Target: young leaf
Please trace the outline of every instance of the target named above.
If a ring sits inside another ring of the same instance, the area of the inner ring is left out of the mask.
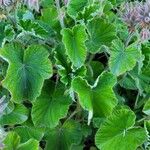
[[[95,19],[94,19],[89,22],[87,26],[88,31],[89,35],[89,39],[86,43],[86,45],[88,49],[89,52],[94,53],[98,52],[101,46],[103,45],[110,46],[110,44],[116,37],[116,31],[114,25],[110,23],[108,23],[105,21],[99,18]]]
[[[96,134],[95,140],[96,144],[97,147],[102,150],[120,150],[121,147],[121,150],[136,150],[137,147],[145,142],[147,138],[147,135],[145,129],[140,127],[134,127],[136,115],[131,111],[132,110],[124,109],[123,108],[116,111],[110,116],[108,118],[100,127],[100,128]]]
[[[72,28],[73,29],[66,28],[61,31],[61,33],[63,37],[63,39],[62,39],[66,49],[66,52],[68,56],[72,62],[75,67],[79,68],[84,64],[86,57],[86,52],[87,54],[86,49],[85,42],[87,38],[87,33],[86,35],[85,27],[82,25],[77,25]]]
[[[77,93],[79,97],[79,101],[82,107],[92,113],[94,112],[96,116],[103,117],[110,115],[113,109],[116,105],[117,104],[117,100],[113,91],[113,89],[112,89],[116,82],[116,78],[110,73],[104,72],[106,73],[102,73],[98,78],[94,86],[90,86],[83,78],[79,77],[75,78],[72,82],[72,86],[73,90]]]
[[[71,98],[67,95],[64,94],[64,88],[59,85],[59,86],[60,87],[55,89],[55,85],[51,83],[48,83],[43,89],[43,91],[40,97],[39,96],[35,102],[34,102],[32,110],[32,119],[35,126],[44,127],[54,128],[57,124],[58,125],[60,119],[65,117],[67,114],[69,107],[71,103]]]
[[[133,69],[133,68],[136,64],[136,63],[140,57],[141,55],[141,53],[138,47],[137,48],[137,43],[134,43],[130,45],[126,48],[125,47],[121,40],[117,39],[112,42],[111,52],[110,53],[109,66],[112,73],[118,76],[126,72],[127,71],[129,71]]]
[[[51,130],[47,133],[48,135],[47,141],[46,150],[69,150],[71,149],[73,145],[77,145],[80,144],[80,143],[82,139],[82,134],[80,124],[78,122],[72,120],[65,122],[62,126],[62,127]]]
[[[9,63],[9,66],[7,72],[6,78],[2,81],[2,85],[7,89],[10,91],[12,97],[10,98],[14,101],[18,103],[22,102],[24,100],[29,100],[33,101],[34,100],[40,95],[41,89],[43,85],[44,80],[49,78],[52,74],[52,67],[49,59],[48,58],[49,54],[46,50],[46,49],[39,45],[33,45],[24,50],[21,45],[20,45],[16,43],[12,43],[14,44],[9,44],[2,48],[0,52],[0,56],[4,59]]]

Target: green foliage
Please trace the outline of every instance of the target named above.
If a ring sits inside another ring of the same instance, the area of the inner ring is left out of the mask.
[[[28,113],[29,113],[27,108],[21,104],[16,104],[14,109],[11,113],[7,114],[4,114],[4,115],[0,117],[0,124],[3,125],[7,125],[7,124],[11,125],[20,124],[24,122],[28,119]]]
[[[56,85],[59,86],[58,88],[53,84],[48,83],[44,88],[42,93],[40,97],[38,97],[36,101],[33,103],[32,114],[32,118],[35,125],[36,126],[42,127],[46,127],[53,128],[58,125],[60,119],[65,117],[67,114],[69,107],[71,103],[71,98],[67,95],[64,92],[64,87],[59,87],[61,86],[60,85]]]
[[[72,30],[70,29],[63,29],[61,33],[63,37],[63,42],[65,46],[66,50],[66,52],[68,56],[72,62],[75,67],[79,68],[84,64],[86,57],[86,49],[85,42],[87,38],[86,37],[85,27],[81,25],[77,25],[75,26],[74,26]]]
[[[133,68],[136,64],[136,63],[140,58],[141,54],[140,56],[140,51],[138,50],[137,43],[134,43],[130,45],[126,48],[125,47],[123,43],[119,40],[116,40],[112,42],[112,47],[110,52],[111,54],[109,55],[111,55],[109,60],[109,64],[111,72],[116,75],[117,75],[117,76],[122,74],[133,69]]]
[[[33,139],[28,140],[26,143],[20,143],[20,138],[18,134],[14,132],[10,132],[5,139],[4,144],[5,142],[5,145],[4,150],[8,150],[12,149],[17,150],[38,150],[39,145],[38,141],[37,141]]]
[[[51,64],[48,58],[48,52],[42,46],[38,45],[33,45],[24,50],[20,44],[14,43],[15,44],[10,44],[1,49],[0,56],[4,59],[9,63],[9,67],[8,69],[6,78],[2,81],[3,86],[8,89],[10,90],[12,96],[12,100],[19,103],[23,100],[35,100],[40,94],[41,90],[44,80],[49,78],[51,76],[52,72]],[[37,58],[39,57],[40,59]]]
[[[72,120],[66,122],[59,128],[57,128],[53,130],[51,130],[48,132],[47,141],[48,141],[46,146],[46,150],[52,149],[61,150],[65,150],[63,149],[67,150],[71,149],[72,146],[80,143],[82,138],[81,129],[80,124]]]
[[[19,126],[14,129],[14,130],[20,137],[20,141],[23,143],[29,140],[29,139],[33,139],[32,138],[37,140],[38,141],[39,141],[43,138],[44,134],[44,130],[41,128],[34,127],[33,125],[31,126],[23,125],[25,126]]]
[[[89,40],[87,42],[88,51],[92,53],[97,53],[101,47],[102,45],[109,46],[111,44],[112,40],[114,40],[116,36],[115,28],[113,24],[109,23],[106,22],[106,21],[99,18],[98,19],[94,19],[90,21],[87,25],[87,29],[89,34]]]
[[[17,0],[0,0],[0,149],[5,150],[97,150],[146,150],[150,149],[150,52],[150,22],[149,20],[150,4],[148,0],[141,2],[134,0],[135,2],[120,0],[24,0],[21,2]]]
[[[134,127],[135,119],[136,118],[134,112],[130,111],[132,110],[125,109],[121,109],[116,111],[111,115],[109,116],[97,132],[95,140],[96,140],[96,145],[97,145],[99,149],[106,150],[110,149],[111,150],[115,150],[113,149],[119,150],[121,146],[121,148],[122,150],[126,150],[126,149],[130,150],[134,150],[146,140],[147,136],[146,132],[143,128],[139,127]]]
[[[77,16],[79,12],[83,10],[86,5],[88,1],[86,0],[73,0],[69,1],[67,9],[67,12],[70,16],[75,17]]]
[[[72,83],[72,86],[73,90],[77,92],[79,97],[79,100],[81,105],[84,109],[89,111],[89,115],[92,115],[94,112],[96,116],[101,117],[106,117],[110,115],[114,107],[116,106],[117,102],[115,95],[112,89],[116,82],[116,79],[112,74],[108,73],[104,73],[98,77],[93,86],[90,86],[85,80],[80,77],[75,78]],[[88,119],[91,119],[92,116],[88,116],[91,117]]]

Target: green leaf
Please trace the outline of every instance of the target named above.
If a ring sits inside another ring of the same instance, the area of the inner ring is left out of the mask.
[[[49,54],[46,49],[39,45],[33,45],[29,47],[25,50],[26,49],[23,49],[21,45],[16,43],[12,43],[14,44],[9,44],[2,48],[0,52],[0,56],[4,59],[9,63],[9,66],[7,72],[6,78],[2,81],[2,85],[7,89],[10,91],[12,97],[10,98],[14,101],[18,103],[22,102],[24,100],[29,100],[33,101],[34,100],[40,95],[44,80],[49,78],[52,74],[52,67],[49,59],[48,58]]]
[[[112,43],[111,51],[110,53],[109,66],[112,73],[118,76],[126,72],[127,71],[129,71],[133,69],[141,55],[141,53],[138,47],[137,48],[137,43],[134,43],[128,46],[129,47],[125,47],[125,46],[122,42],[122,41],[118,39],[119,40],[114,40]]]
[[[137,88],[135,82],[135,81],[131,75],[127,73],[119,82],[120,86],[124,87],[124,88],[133,90],[137,90]]]
[[[52,0],[42,0],[41,3],[41,5],[45,8],[46,6],[46,8],[53,4],[55,2]]]
[[[4,30],[5,36],[4,42],[9,41],[9,42],[13,40],[15,36],[15,32],[13,28],[14,27],[10,25],[6,25],[8,26],[5,26],[5,32]]]
[[[136,115],[130,110],[126,109],[120,109],[118,110],[117,110],[110,116],[108,118],[100,127],[100,128],[96,134],[95,141],[97,147],[102,150],[120,150],[121,147],[121,150],[136,150],[137,147],[145,142],[147,138],[147,135],[145,129],[140,127],[134,127]]]
[[[67,7],[67,12],[71,17],[76,18],[79,12],[82,11],[87,4],[89,2],[86,0],[70,0]]]
[[[0,118],[0,125],[11,125],[20,124],[24,122],[28,119],[28,113],[29,113],[27,108],[21,104],[16,104],[14,109],[11,113],[7,114],[5,114],[1,117]]]
[[[41,140],[44,135],[44,133],[41,128],[37,128],[33,126],[32,127],[28,126],[19,126],[14,129],[14,130],[20,137],[21,142],[23,143],[29,140],[30,139],[34,139],[40,141],[41,141]]]
[[[134,80],[136,88],[137,88],[141,95],[144,91],[145,92],[149,93],[150,91],[150,85],[149,87],[150,82],[150,78],[148,74],[144,74],[141,72],[139,72],[138,68],[137,64],[132,70],[127,73],[127,75],[128,73],[133,80]]]
[[[84,7],[83,11],[79,12],[77,18],[77,20],[83,20],[84,18],[84,21],[87,21],[93,18],[93,15],[94,17],[96,12],[97,14],[99,7],[100,9],[99,5],[95,4],[91,4],[93,5],[89,5],[85,7]]]
[[[150,132],[150,120],[145,120],[144,122],[144,126],[148,132],[149,134]]]
[[[0,99],[0,118],[4,113],[4,112],[6,109],[8,105],[8,103],[6,99],[6,96],[2,96]]]
[[[90,64],[87,65],[87,80],[90,81],[88,82],[93,84],[99,75],[103,72],[104,68],[103,64],[101,62],[97,61],[91,61]]]
[[[12,101],[8,101],[10,102],[6,102],[8,103],[6,108],[3,112],[3,115],[6,114],[4,115],[9,114],[14,110],[14,103]]]
[[[75,67],[79,68],[84,64],[86,57],[86,52],[87,54],[86,49],[85,42],[87,38],[87,35],[85,31],[85,27],[82,25],[77,25],[72,28],[73,29],[66,28],[61,31],[61,33],[63,37],[63,39],[62,39],[66,49],[66,52],[68,56],[72,62]]]
[[[84,149],[84,145],[73,145],[70,150],[83,150]]]
[[[83,66],[80,68],[74,70],[71,66],[72,65],[70,61],[68,59],[67,55],[65,55],[65,50],[63,45],[59,45],[55,50],[56,54],[55,53],[56,65],[58,69],[58,72],[61,77],[61,82],[66,85],[69,86],[70,86],[72,79],[73,78],[76,76],[85,76],[86,74],[86,70],[85,66]]]
[[[3,41],[5,37],[4,31],[5,29],[5,24],[6,23],[2,22],[0,24],[0,48],[3,44]]]
[[[22,20],[34,20],[35,18],[33,12],[30,10],[25,10],[27,11],[23,12]]]
[[[58,86],[60,87],[55,89],[55,85],[51,83],[48,83],[43,89],[41,96],[37,98],[37,99],[33,104],[32,113],[32,117],[33,123],[36,125],[34,126],[45,127],[53,128],[58,125],[60,119],[64,118],[67,114],[69,107],[71,103],[71,98],[67,95],[65,95],[64,87]]]
[[[41,15],[40,20],[41,20],[45,23],[52,28],[56,30],[60,29],[60,24],[58,19],[59,17],[58,18],[57,8],[55,6],[51,5],[49,7],[42,9],[41,13],[43,14]]]
[[[147,100],[144,106],[143,111],[146,115],[150,115],[150,99],[148,100]]]
[[[144,45],[142,48],[142,53],[144,54],[145,58],[143,62],[143,66],[142,71],[144,74],[149,74],[150,72],[150,45]]]
[[[99,18],[95,19],[94,19],[90,21],[87,25],[87,27],[89,35],[89,39],[86,43],[86,45],[88,49],[89,52],[94,53],[98,52],[101,46],[103,45],[110,46],[110,44],[116,37],[116,32],[115,28],[112,23],[108,23],[105,21]]]
[[[20,141],[20,138],[17,133],[13,132],[9,132],[6,137],[4,141],[5,146],[4,149],[5,150],[16,150],[18,145],[19,145]]]
[[[31,139],[29,140],[25,143],[19,145],[16,150],[39,150],[39,142],[37,140]]]
[[[65,49],[63,45],[58,45],[55,50],[56,54],[55,52],[55,58],[58,71],[58,72],[61,77],[61,82],[65,84],[66,85],[70,84],[71,80],[72,71],[71,64],[71,63],[68,58],[66,54],[65,53]]]
[[[89,122],[92,117],[93,111],[95,115],[101,117],[106,117],[111,114],[111,113],[113,109],[116,105],[117,104],[117,100],[113,91],[113,89],[112,89],[116,82],[116,78],[110,73],[104,72],[98,77],[94,85],[92,86],[89,85],[83,78],[79,77],[75,78],[72,82],[72,86],[73,90],[77,93],[79,97],[79,101],[81,105],[84,109],[89,111],[89,118],[90,116],[89,120],[88,118]]]
[[[80,144],[82,137],[80,124],[78,122],[71,120],[66,122],[65,122],[62,127],[58,128],[55,129],[48,132],[48,136],[47,141],[46,150],[70,150],[73,145],[77,145]]]
[[[20,22],[20,26],[23,31],[29,32],[36,36],[43,37],[47,36],[48,34],[46,30],[37,22],[34,21],[34,22],[31,20],[21,20]]]
[[[25,143],[20,144],[20,139],[19,135],[15,132],[9,132],[6,137],[4,141],[5,147],[4,145],[4,150],[39,150],[39,142],[37,140],[31,139],[29,140]]]
[[[10,41],[9,42],[13,40],[15,35],[14,29],[13,28],[10,24],[8,25],[3,22],[1,22],[0,29],[0,47],[4,47],[2,46],[4,45],[6,41]]]

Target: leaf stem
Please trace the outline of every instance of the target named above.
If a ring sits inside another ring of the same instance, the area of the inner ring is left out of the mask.
[[[138,103],[140,95],[140,94],[139,90],[138,92],[135,103],[134,108],[137,108]]]
[[[76,108],[66,120],[65,122],[71,119],[76,115],[77,115],[76,118],[77,119],[79,119],[80,118],[82,113],[81,114],[82,110],[82,109],[79,102],[78,97],[76,103]]]

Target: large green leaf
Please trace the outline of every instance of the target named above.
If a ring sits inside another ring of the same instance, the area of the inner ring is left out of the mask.
[[[28,119],[28,113],[29,113],[27,108],[21,104],[16,104],[14,109],[11,113],[7,114],[4,114],[4,115],[0,117],[0,125],[11,125],[20,124],[24,122]]]
[[[124,44],[123,44],[121,40],[117,39],[112,42],[112,45],[110,54],[109,65],[110,69],[113,74],[117,75],[117,76],[122,74],[133,69],[133,68],[136,64],[136,63],[140,57],[141,55],[141,53],[138,47],[137,48],[137,43],[134,43],[130,45],[127,47],[126,48]]]
[[[107,22],[99,18],[95,19],[94,19],[90,21],[87,25],[87,27],[89,35],[89,39],[86,43],[87,47],[89,52],[94,53],[98,52],[101,46],[103,45],[110,46],[110,44],[116,37],[116,32],[115,28],[112,23],[107,23]]]
[[[51,83],[48,83],[43,89],[41,96],[37,98],[38,99],[34,102],[32,110],[32,118],[35,125],[41,127],[46,127],[53,128],[57,125],[58,125],[60,119],[64,118],[67,114],[69,107],[71,103],[71,98],[67,95],[65,95],[64,91],[64,87],[62,87],[59,85],[60,86],[55,89],[55,85]]]
[[[85,42],[87,38],[87,33],[86,35],[85,27],[82,25],[77,25],[72,28],[73,29],[66,28],[61,31],[61,33],[63,37],[63,42],[65,46],[67,55],[68,55],[74,66],[78,68],[82,66],[84,64],[86,57],[86,49]]]
[[[95,141],[98,148],[102,150],[136,150],[137,147],[145,142],[147,138],[146,130],[140,127],[134,127],[135,119],[136,117],[134,113],[130,110],[123,108],[122,109],[116,110],[100,127],[100,128],[96,134]]]
[[[70,0],[68,4],[67,9],[68,14],[74,18],[77,17],[78,13],[83,10],[85,6],[86,6],[88,1],[86,0]]]
[[[98,77],[94,85],[95,86],[90,86],[83,78],[79,77],[75,78],[72,83],[72,87],[74,91],[78,93],[80,103],[81,105],[84,109],[89,111],[89,122],[92,117],[93,112],[94,112],[96,116],[103,117],[110,115],[110,114],[115,106],[116,106],[117,102],[115,95],[112,89],[116,82],[116,78],[110,73],[104,72]]]
[[[81,142],[82,136],[81,128],[79,123],[72,120],[66,122],[59,128],[57,128],[52,130],[47,133],[48,134],[47,141],[46,150],[70,150],[73,145],[77,145]]]
[[[19,103],[24,100],[34,100],[40,95],[44,80],[50,78],[50,77],[52,73],[52,69],[50,61],[48,58],[49,54],[46,49],[39,45],[33,45],[27,48],[26,50],[22,48],[22,46],[16,43],[12,43],[14,44],[8,44],[3,48],[2,48],[0,52],[0,56],[4,59],[9,63],[9,66],[7,72],[6,78],[2,81],[2,85],[10,91],[12,98],[12,100],[18,103]]]

